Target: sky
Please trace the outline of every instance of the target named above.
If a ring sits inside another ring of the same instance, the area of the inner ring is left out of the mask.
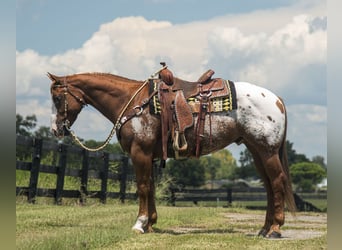
[[[327,58],[327,2],[323,0],[286,0],[234,1],[158,0],[104,1],[76,0],[72,1],[32,0],[16,0],[16,112],[24,116],[34,114],[38,117],[38,126],[50,126],[51,103],[49,91],[50,82],[46,75],[46,71],[59,75],[73,74],[83,72],[107,72],[138,80],[144,80],[160,68],[159,61],[165,61],[176,76],[188,80],[195,80],[205,71],[210,68],[215,71],[215,76],[236,81],[246,81],[267,88],[283,98],[287,107],[289,120],[287,137],[296,151],[310,158],[317,155],[327,157],[327,86],[326,82]],[[113,125],[91,107],[87,107],[81,113],[73,128],[78,136],[85,139],[105,140]],[[239,153],[245,148],[233,145],[228,147],[238,161]]]

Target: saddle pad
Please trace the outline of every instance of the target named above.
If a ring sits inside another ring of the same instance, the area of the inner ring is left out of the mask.
[[[211,98],[210,103],[209,112],[217,113],[218,112],[225,112],[237,109],[236,94],[234,82],[228,80],[224,80],[224,82],[227,86],[229,91],[228,95],[220,97]],[[156,94],[151,98],[150,103],[150,113],[156,115],[160,115],[161,111],[160,101],[159,103],[158,95]],[[187,101],[191,108],[193,113],[198,113],[200,108],[200,103],[197,97],[189,97]],[[158,90],[158,86],[161,80],[158,79],[150,79],[149,89],[150,95],[153,91]]]
[[[150,100],[149,105],[151,115],[152,114],[156,115],[160,115],[161,111],[161,107],[160,102],[158,96],[158,94],[155,94]],[[161,81],[158,79],[150,79],[149,82],[149,94],[150,96],[153,92],[158,90],[158,87]]]

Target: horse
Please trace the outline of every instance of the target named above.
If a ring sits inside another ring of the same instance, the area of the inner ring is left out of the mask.
[[[151,98],[147,81],[132,80],[121,76],[107,73],[82,73],[60,76],[47,73],[51,81],[50,89],[53,105],[56,111],[52,129],[56,137],[70,136],[71,127],[84,106],[91,105],[115,125],[110,137],[116,132],[118,140],[123,150],[128,153],[134,166],[139,200],[139,208],[136,222],[131,229],[139,233],[153,232],[153,226],[157,221],[157,213],[155,201],[155,186],[153,178],[153,161],[162,157],[161,126],[160,117],[151,113],[149,105],[145,105]],[[291,213],[295,214],[296,208],[290,179],[286,148],[287,115],[284,101],[268,89],[243,81],[235,83],[237,108],[231,111],[211,114],[211,118],[205,121],[201,155],[205,155],[224,148],[233,143],[244,143],[253,156],[255,165],[263,181],[267,195],[267,208],[264,224],[257,235],[269,238],[281,238],[281,232],[280,228],[285,222],[285,204]],[[186,152],[187,157],[194,157],[194,142],[194,125],[185,131],[189,146]]]

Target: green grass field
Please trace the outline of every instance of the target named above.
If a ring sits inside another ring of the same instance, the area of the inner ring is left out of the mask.
[[[327,232],[326,213],[298,213],[296,219],[288,214],[283,229],[283,239],[277,240],[264,239],[256,236],[263,223],[265,214],[265,210],[246,210],[244,206],[265,206],[267,202],[233,202],[233,207],[223,208],[228,204],[224,201],[210,202],[199,202],[197,206],[190,202],[176,202],[177,207],[165,206],[165,201],[157,206],[159,218],[154,233],[138,235],[130,230],[135,222],[138,209],[137,201],[127,201],[125,205],[109,198],[106,205],[100,203],[98,199],[87,199],[86,205],[80,207],[78,199],[71,199],[63,198],[63,206],[55,206],[53,198],[37,197],[36,205],[27,204],[25,196],[16,196],[16,243],[17,249],[74,249],[211,249],[285,249],[327,249]],[[38,187],[55,188],[56,179],[55,175],[40,173]],[[29,172],[17,170],[16,186],[28,186]],[[66,177],[64,188],[78,190],[79,186],[79,178]],[[100,181],[91,179],[88,184],[89,190],[100,190]],[[327,205],[326,200],[311,200],[312,203],[322,209],[326,209]],[[120,185],[116,182],[108,182],[108,191],[118,191]],[[128,192],[135,192],[133,184],[128,187]]]
[[[178,207],[158,206],[159,221],[155,227],[155,232],[141,235],[132,232],[131,228],[135,222],[138,206],[134,201],[129,204],[121,204],[112,200],[105,205],[96,202],[90,203],[84,206],[74,205],[57,206],[44,204],[43,202],[33,205],[17,198],[16,211],[16,243],[17,249],[145,249],[282,249],[327,249],[327,233],[326,214],[308,213],[298,213],[296,219],[287,213],[287,220],[283,230],[284,239],[276,240],[265,239],[256,236],[263,222],[265,211],[251,211],[240,208],[202,207]]]

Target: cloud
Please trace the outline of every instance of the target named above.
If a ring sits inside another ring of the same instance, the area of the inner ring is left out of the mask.
[[[80,72],[108,72],[135,79],[144,80],[159,67],[159,61],[165,61],[176,76],[191,80],[197,79],[206,69],[211,68],[216,71],[215,76],[238,81],[248,81],[268,88],[284,98],[287,105],[308,105],[305,110],[310,109],[310,117],[306,116],[305,125],[318,130],[324,128],[320,119],[321,107],[326,104],[326,81],[327,23],[325,1],[308,2],[303,0],[299,5],[267,11],[260,11],[244,14],[223,16],[207,20],[175,25],[166,21],[156,21],[137,16],[118,18],[102,25],[81,47],[51,56],[44,56],[30,49],[16,52],[17,66],[17,112],[23,115],[38,113],[38,120],[46,121],[50,111],[49,81],[46,75],[46,71],[59,75],[72,74]],[[101,126],[102,122],[99,117],[91,114],[92,123],[84,122],[87,126],[79,126],[77,130],[90,134],[97,130],[106,131],[111,125]],[[305,113],[303,109],[290,108],[294,128],[302,127],[299,117]],[[290,140],[298,140],[297,134],[293,131]],[[301,131],[303,136],[311,131]]]
[[[114,125],[101,114],[96,110],[90,107],[86,107],[79,115],[75,123],[72,128],[78,137],[82,138],[86,140],[95,139],[101,141],[105,141],[110,132]]]
[[[51,103],[50,99],[45,100],[33,99],[30,98],[26,99],[17,99],[16,102],[16,113],[18,113],[24,116],[29,115],[35,114],[38,120],[39,127],[40,125],[49,126],[50,124],[50,119],[51,107],[52,103]]]
[[[327,154],[327,138],[326,134],[327,130],[327,110],[326,106],[314,105],[301,104],[297,105],[287,105],[288,117],[288,137],[292,143],[294,141],[294,147],[298,153],[305,153],[309,157],[320,155],[325,157]],[[310,149],[308,152],[308,147]]]
[[[311,17],[307,15],[294,16],[291,22],[270,34],[266,35],[264,32],[260,32],[252,34],[244,34],[240,29],[229,27],[218,27],[210,33],[208,41],[208,65],[215,65],[215,69],[228,73],[233,79],[254,82],[289,96],[298,83],[295,79],[303,76],[308,76],[308,72],[313,68],[317,71],[317,65],[321,68],[325,69],[326,62],[327,42],[327,33],[325,24],[326,17]],[[313,78],[307,79],[310,85],[310,90],[322,88],[318,86],[325,86],[325,82],[321,82],[321,78]],[[307,91],[304,95],[310,95],[315,94],[315,91]],[[302,97],[299,96],[297,100],[290,100],[294,102],[300,103]],[[287,93],[287,88],[291,91]]]
[[[239,20],[248,19],[245,14],[238,16],[228,16],[206,21],[175,25],[165,21],[149,21],[142,17],[130,17],[118,18],[109,23],[103,24],[81,48],[71,50],[49,57],[40,55],[32,50],[17,52],[17,95],[26,95],[37,94],[46,71],[51,71],[58,74],[70,74],[78,72],[92,72],[97,71],[114,73],[143,80],[158,67],[158,61],[166,61],[177,76],[192,80],[197,79],[200,74],[208,68],[213,68],[219,76],[236,80],[251,81],[281,91],[293,82],[291,77],[299,72],[303,68],[310,70],[310,65],[325,65],[327,41],[326,36],[326,17],[306,14],[291,17],[290,21],[270,30],[266,26],[265,31],[257,27],[259,22],[263,23],[263,20],[256,19],[256,24],[250,21],[249,26],[253,26],[255,31],[251,32],[247,24],[233,25]],[[273,12],[266,12],[270,19],[276,16],[269,16]],[[255,18],[258,13],[250,14]]]

